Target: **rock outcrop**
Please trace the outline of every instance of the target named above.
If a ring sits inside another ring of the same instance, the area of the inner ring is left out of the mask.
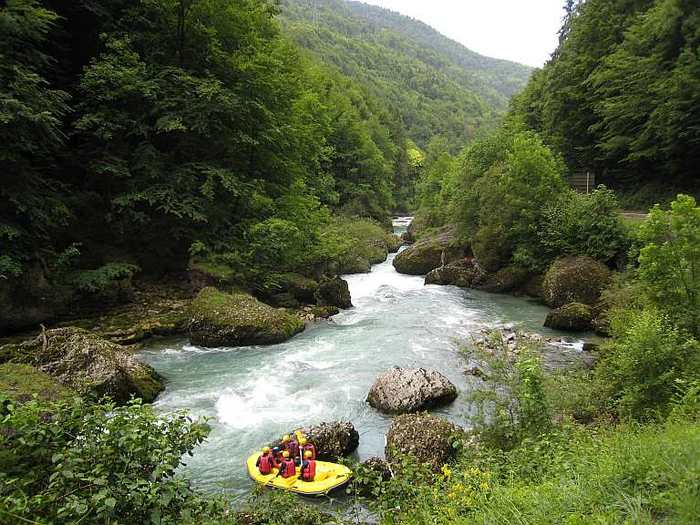
[[[419,462],[428,464],[433,470],[437,471],[453,458],[457,449],[453,446],[454,442],[465,436],[464,431],[444,419],[425,413],[398,415],[392,422],[386,437],[385,455],[391,464],[397,464],[401,456],[410,456]]]
[[[447,265],[436,268],[431,271],[426,275],[425,284],[450,285],[467,288],[475,286],[485,278],[485,274],[474,262],[466,263],[463,261],[457,261]]]
[[[551,311],[547,316],[544,326],[554,329],[570,331],[584,331],[592,329],[592,324],[594,316],[593,310],[590,306],[579,303],[571,303]]]
[[[202,290],[193,301],[189,309],[189,333],[192,344],[209,347],[263,345],[282,343],[304,329],[304,323],[299,317],[282,310],[275,309],[244,293],[227,294],[210,287]]]
[[[325,422],[318,425],[300,429],[307,439],[315,445],[318,459],[324,461],[336,461],[342,457],[347,456],[356,450],[359,444],[359,434],[351,422],[345,421],[339,421],[335,422]]]
[[[316,301],[319,306],[334,306],[343,309],[347,309],[353,307],[347,281],[346,281],[337,276],[332,278],[325,278],[321,280],[319,287],[315,295]]]
[[[0,352],[13,362],[29,364],[55,379],[63,385],[83,395],[89,395],[97,397],[109,396],[119,403],[126,403],[132,395],[141,398],[146,402],[152,402],[164,388],[161,379],[152,367],[136,359],[132,353],[125,348],[80,328],[68,327],[44,331],[34,339],[14,346],[12,352]]]
[[[579,303],[594,306],[600,297],[601,292],[610,281],[611,273],[607,266],[589,257],[580,256],[578,257],[567,257],[559,259],[552,264],[545,276],[543,283],[543,294],[545,302],[552,308],[558,308],[570,303]]]
[[[453,227],[445,227],[431,235],[427,235],[397,255],[393,262],[394,266],[399,273],[411,275],[425,275],[434,269],[458,260],[462,259],[468,250],[457,238]]]
[[[420,411],[448,404],[455,400],[458,394],[456,387],[445,376],[434,370],[427,370],[423,368],[401,368],[395,367],[380,375],[375,381],[371,388],[367,397],[367,402],[373,407],[385,413],[401,414]]]

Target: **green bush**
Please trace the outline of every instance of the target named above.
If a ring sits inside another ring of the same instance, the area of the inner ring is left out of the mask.
[[[557,199],[546,206],[537,231],[538,238],[544,254],[553,259],[562,255],[585,255],[604,262],[612,261],[622,255],[630,246],[618,210],[619,206],[614,192],[600,185],[590,196],[570,190],[565,192]]]
[[[640,311],[622,310],[615,313],[611,325],[613,338],[601,348],[601,359],[595,370],[596,377],[612,408],[622,417],[643,420],[655,419],[669,412],[671,402],[677,394],[681,382],[700,378],[700,343],[673,326],[671,319],[651,309]]]
[[[161,418],[149,407],[136,400],[120,408],[111,403],[90,405],[76,398],[73,402],[48,404],[32,401],[21,405],[7,404],[0,422],[0,520],[4,523],[42,523],[63,524],[86,523],[119,523],[136,525],[170,523],[235,523],[224,501],[206,498],[191,488],[188,481],[176,475],[176,468],[182,464],[182,455],[189,454],[205,439],[209,428],[201,421],[193,421],[182,412]]]
[[[688,330],[696,336],[700,336],[700,208],[693,197],[680,194],[672,204],[669,211],[664,211],[658,205],[651,211],[648,219],[640,228],[639,237],[643,244],[639,256],[639,275],[646,288],[649,299],[681,326]]]

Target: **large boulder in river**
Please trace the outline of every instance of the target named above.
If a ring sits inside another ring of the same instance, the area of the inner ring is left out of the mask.
[[[49,375],[65,386],[81,394],[98,397],[109,396],[119,403],[125,403],[133,396],[142,398],[145,402],[151,402],[164,389],[161,379],[152,367],[136,359],[132,353],[120,345],[108,341],[88,331],[78,328],[68,327],[44,331],[34,339],[13,346],[12,351],[0,352],[9,357],[12,362],[26,363]]]
[[[397,253],[404,243],[403,239],[399,236],[394,234],[388,234],[386,237],[386,243],[387,249],[389,253]]]
[[[465,254],[465,246],[457,239],[454,227],[445,227],[433,234],[426,236],[397,255],[393,261],[393,265],[399,273],[411,275],[425,275],[434,269],[446,264],[462,259]]]
[[[359,445],[359,434],[351,422],[345,421],[339,421],[335,422],[325,422],[318,425],[301,429],[301,431],[308,440],[314,444],[317,450],[318,459],[324,461],[336,461],[342,457],[347,456],[356,450]]]
[[[457,449],[453,444],[465,436],[464,431],[446,420],[426,413],[400,415],[393,419],[386,437],[385,456],[390,463],[396,465],[402,456],[409,456],[418,461],[429,465],[433,470],[437,471],[454,457]]]
[[[414,412],[448,404],[455,400],[458,394],[456,387],[445,376],[434,370],[403,368],[395,367],[380,375],[373,384],[368,395],[367,400],[371,406],[383,412],[396,414]]]
[[[554,262],[546,273],[543,283],[543,294],[545,302],[552,308],[558,308],[570,303],[580,303],[590,305],[594,305],[600,297],[601,292],[610,281],[611,273],[607,266],[589,257],[583,256],[561,258]]]
[[[592,329],[594,314],[593,309],[588,305],[577,303],[571,303],[551,311],[547,316],[544,326],[554,329],[570,331],[584,331]]]
[[[325,278],[321,280],[319,287],[315,295],[318,306],[334,306],[343,309],[352,308],[351,297],[347,281],[346,281],[337,276],[332,278]]]
[[[483,271],[476,265],[472,263],[468,264],[462,261],[457,261],[447,265],[436,268],[431,271],[426,275],[425,284],[450,285],[467,288],[473,286],[481,281],[485,275]]]
[[[244,293],[236,293],[230,294],[221,292],[213,287],[202,289],[189,307],[189,333],[192,344],[209,347],[277,344],[285,341],[304,329],[304,323],[300,318],[285,311],[273,308]]]

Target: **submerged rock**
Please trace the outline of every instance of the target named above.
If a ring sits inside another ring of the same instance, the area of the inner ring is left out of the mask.
[[[448,404],[455,400],[458,394],[456,388],[445,376],[434,370],[427,370],[423,368],[413,369],[404,369],[396,367],[379,376],[373,384],[367,397],[368,403],[375,408],[386,413],[405,413],[414,412]]]
[[[346,281],[337,276],[332,278],[323,278],[315,295],[318,306],[334,306],[343,309],[352,308],[351,297],[347,281]]]
[[[611,273],[607,266],[589,257],[565,257],[554,262],[546,273],[543,284],[543,295],[546,303],[553,308],[558,308],[570,303],[582,303],[588,305],[594,305],[600,297],[601,292],[610,281]]]
[[[190,339],[193,344],[210,347],[278,344],[287,340],[304,329],[304,323],[299,317],[282,310],[275,309],[244,293],[227,294],[210,287],[202,290],[190,305],[189,312],[189,327]]]
[[[385,455],[391,464],[397,464],[401,456],[410,456],[422,463],[428,464],[433,470],[437,471],[455,456],[457,448],[453,446],[454,442],[466,436],[464,431],[446,420],[427,413],[398,415],[392,422],[386,437]]]
[[[573,331],[585,331],[591,329],[594,315],[593,310],[590,306],[579,303],[570,303],[552,311],[547,316],[543,326],[555,329]]]
[[[126,403],[132,395],[142,398],[146,402],[152,402],[164,388],[160,377],[152,367],[136,359],[133,354],[123,347],[80,328],[69,327],[49,330],[42,333],[34,339],[15,346],[12,356],[13,362],[22,362],[33,366],[57,380],[61,384],[76,391],[82,395],[109,396],[119,403]]]
[[[393,262],[394,266],[399,273],[411,275],[424,275],[436,268],[464,258],[466,247],[456,238],[454,227],[444,227],[433,235],[426,236],[397,255]]]

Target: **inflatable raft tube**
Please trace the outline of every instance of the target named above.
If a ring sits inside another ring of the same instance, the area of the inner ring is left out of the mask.
[[[320,461],[316,461],[316,473],[315,480],[311,482],[306,482],[299,479],[300,467],[296,468],[296,475],[290,478],[283,478],[277,475],[279,470],[273,469],[272,474],[266,475],[261,474],[255,465],[260,453],[256,452],[247,459],[247,473],[256,483],[306,496],[323,496],[347,484],[352,476],[352,471],[344,465]]]

